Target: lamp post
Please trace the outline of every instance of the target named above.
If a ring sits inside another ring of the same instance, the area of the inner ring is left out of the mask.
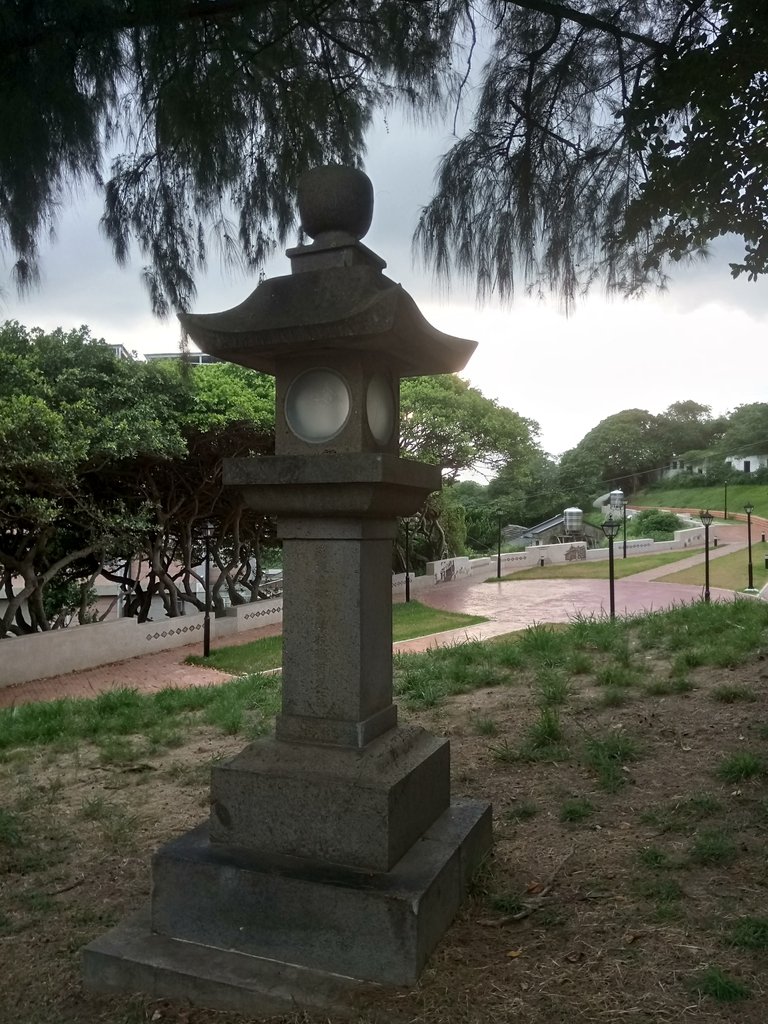
[[[410,537],[409,522],[406,518],[404,522],[405,530],[405,601],[406,603],[410,602],[410,573],[409,569],[410,557]]]
[[[502,534],[502,517],[500,512],[497,517],[497,579],[501,579],[501,556]]]
[[[709,563],[709,530],[714,518],[710,511],[700,511],[699,515],[702,523],[705,529],[705,579],[704,602],[710,603],[710,586]]]
[[[204,579],[205,599],[204,619],[203,628],[203,656],[207,658],[210,653],[210,544],[212,533],[212,524],[207,521],[203,525],[203,531],[205,547]]]
[[[748,590],[754,590],[753,581],[752,545],[751,534],[751,516],[754,509],[754,505],[750,502],[744,505],[744,510],[747,516],[748,550]]]
[[[613,518],[621,509],[623,522],[623,558],[627,558],[626,531],[626,506],[627,504],[623,490],[618,488],[611,491],[609,495],[609,518]]]
[[[607,519],[601,524],[601,528],[608,539],[609,545],[609,593],[610,615],[611,620],[615,620],[615,586],[614,563],[614,540],[618,532],[620,524],[610,514]]]

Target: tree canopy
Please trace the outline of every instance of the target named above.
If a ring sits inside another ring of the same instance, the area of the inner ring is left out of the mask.
[[[179,363],[138,362],[117,359],[109,346],[92,338],[87,328],[47,333],[10,322],[0,328],[0,445],[3,451],[3,471],[0,475],[0,562],[7,605],[0,625],[0,637],[9,630],[28,632],[51,627],[45,596],[52,586],[89,585],[100,572],[119,580],[130,592],[129,611],[146,618],[154,595],[161,596],[170,615],[178,612],[181,601],[196,602],[190,573],[200,562],[202,524],[210,518],[217,527],[215,554],[223,574],[222,584],[232,588],[246,570],[265,525],[262,519],[246,510],[220,482],[223,457],[270,452],[273,443],[274,389],[272,379],[225,364],[186,369]]]
[[[666,263],[700,251],[726,231],[742,235],[746,253],[732,271],[755,277],[767,268],[765,123],[768,9],[749,0],[631,0],[613,8],[595,0],[283,0],[72,0],[68,3],[0,1],[0,237],[13,258],[17,283],[29,287],[38,275],[38,245],[73,187],[97,187],[105,194],[102,226],[120,262],[137,246],[153,308],[160,316],[189,306],[212,244],[229,260],[257,269],[294,227],[293,194],[301,171],[327,160],[361,164],[374,111],[401,102],[422,113],[477,86],[478,102],[440,166],[436,192],[418,223],[417,244],[439,273],[463,272],[476,280],[480,293],[510,295],[518,282],[559,289],[568,302],[598,275],[627,293],[664,279]],[[480,47],[488,57],[477,71]]]
[[[456,479],[460,473],[474,471],[495,473],[504,466],[522,467],[538,449],[536,438],[539,425],[490,399],[458,376],[446,375],[406,378],[401,381],[401,451],[404,455],[427,463],[440,464],[448,481]]]

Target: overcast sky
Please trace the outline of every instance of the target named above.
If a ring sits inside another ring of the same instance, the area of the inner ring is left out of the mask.
[[[725,246],[708,262],[676,273],[667,292],[637,301],[608,300],[597,290],[567,318],[559,310],[556,298],[542,303],[520,296],[507,308],[493,302],[478,308],[467,286],[439,287],[411,258],[411,237],[421,207],[429,200],[438,158],[451,144],[448,127],[418,128],[392,119],[390,131],[378,130],[371,137],[366,169],[373,181],[376,198],[373,225],[364,242],[388,262],[387,274],[411,292],[429,321],[442,330],[479,341],[479,346],[463,375],[482,392],[539,424],[541,447],[556,456],[574,445],[601,419],[627,408],[643,408],[658,414],[674,401],[691,399],[710,406],[716,416],[744,403],[768,400],[768,362],[765,342],[768,325],[768,282],[732,281],[727,260],[740,258],[739,245]],[[101,199],[86,195],[62,213],[55,242],[43,249],[43,286],[24,299],[16,295],[5,270],[0,316],[47,329],[88,325],[96,335],[140,352],[177,350],[180,334],[175,319],[160,322],[150,315],[147,295],[140,281],[141,260],[119,269],[98,230]],[[213,256],[210,273],[199,282],[195,312],[219,311],[242,301],[258,282],[221,273]],[[269,275],[288,273],[288,262],[282,254],[267,267]]]

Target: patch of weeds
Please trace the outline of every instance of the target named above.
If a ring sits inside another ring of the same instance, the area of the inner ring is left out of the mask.
[[[740,919],[731,926],[727,939],[730,945],[749,950],[762,951],[768,949],[768,919],[747,916]]]
[[[542,927],[549,928],[560,927],[566,924],[567,918],[566,914],[561,910],[553,906],[544,906],[540,913],[537,914],[537,921]]]
[[[489,748],[494,759],[506,763],[512,763],[519,760],[519,755],[517,749],[510,743],[508,739],[504,738],[501,742],[493,745]]]
[[[667,903],[679,900],[683,897],[684,893],[682,888],[676,880],[663,878],[665,879],[653,879],[641,882],[638,887],[639,892],[643,897],[651,899],[657,902]]]
[[[671,682],[671,693],[681,695],[692,692],[696,687],[694,683],[688,678],[684,676],[674,678]]]
[[[634,670],[627,666],[617,663],[611,663],[597,670],[595,674],[595,681],[598,686],[614,687],[615,688],[632,686],[637,680],[637,676]]]
[[[644,689],[646,693],[651,696],[682,695],[686,694],[692,691],[696,688],[693,682],[685,675],[670,675],[670,677],[663,679],[655,679],[645,685]]]
[[[533,763],[544,763],[561,762],[569,760],[570,756],[570,750],[567,745],[560,743],[555,743],[534,747],[528,744],[524,744],[517,753],[517,760]]]
[[[520,651],[538,665],[553,667],[562,666],[567,658],[569,645],[567,632],[549,625],[536,623],[521,632],[518,643]]]
[[[61,775],[57,775],[47,781],[36,786],[37,793],[44,802],[49,804],[58,802],[59,797],[64,787],[64,780]]]
[[[612,708],[622,706],[628,703],[630,698],[624,689],[612,685],[606,687],[601,693],[597,701],[597,705],[607,708]]]
[[[467,887],[469,895],[476,897],[481,897],[485,896],[489,893],[493,877],[492,859],[489,853],[481,858],[470,879]]]
[[[640,820],[661,832],[682,831],[689,829],[697,822],[718,813],[722,808],[720,802],[709,793],[700,793],[676,802],[648,809],[640,814]]]
[[[538,705],[543,708],[558,706],[566,704],[569,694],[569,686],[568,679],[562,671],[556,668],[546,667],[538,671],[534,689]]]
[[[183,745],[185,741],[185,737],[178,729],[174,729],[172,725],[167,725],[164,723],[151,727],[146,733],[147,741],[147,753],[154,754],[164,750],[177,748]]]
[[[40,913],[45,914],[50,912],[56,905],[54,898],[44,892],[33,889],[28,889],[20,892],[18,898],[20,904],[33,913]]]
[[[717,770],[717,776],[726,783],[734,783],[741,782],[760,774],[763,770],[763,764],[761,758],[748,750],[731,755],[719,763]]]
[[[568,656],[565,665],[566,670],[573,675],[582,675],[589,674],[593,668],[593,662],[589,655],[584,651],[580,650],[574,650]]]
[[[493,654],[494,660],[498,665],[507,670],[516,670],[525,667],[526,663],[526,658],[516,639],[514,641],[506,640],[502,640],[493,642],[493,646],[494,650]]]
[[[536,804],[531,801],[523,801],[503,813],[504,820],[513,823],[517,823],[532,819],[538,812],[538,808]]]
[[[534,749],[540,749],[558,744],[565,738],[558,712],[554,709],[549,707],[540,708],[539,718],[533,722],[526,732],[527,738],[526,745]]]
[[[750,688],[745,686],[729,685],[722,685],[715,688],[712,692],[712,699],[725,704],[732,704],[738,702],[755,702],[757,699],[757,694]]]
[[[625,643],[624,624],[619,620],[612,620],[606,615],[601,615],[577,613],[571,620],[569,635],[576,649],[581,650],[615,651],[619,645]]]
[[[722,808],[721,803],[712,794],[706,793],[692,795],[679,806],[688,814],[692,817],[699,819],[710,816],[720,812]]]
[[[587,739],[585,747],[585,761],[596,772],[600,785],[609,792],[614,792],[626,783],[626,774],[624,770],[625,762],[637,759],[638,749],[634,741],[621,732],[614,732],[601,736],[592,736]]]
[[[476,718],[472,720],[473,728],[476,734],[486,736],[495,736],[498,731],[498,725],[494,719],[482,717],[484,718]]]
[[[112,812],[112,806],[104,797],[100,796],[89,797],[83,801],[80,813],[85,820],[94,821],[104,821]]]
[[[587,799],[581,798],[565,801],[560,812],[560,821],[568,823],[580,823],[587,819],[594,813],[595,809],[594,805]]]
[[[166,768],[167,774],[181,786],[197,787],[207,785],[210,781],[211,766],[210,762],[196,763],[174,762]]]
[[[205,721],[228,735],[233,735],[249,730],[263,730],[279,708],[279,677],[255,673],[232,680],[224,686],[214,688],[215,692],[211,701],[204,710],[203,716]]]
[[[722,831],[708,830],[700,833],[695,837],[690,850],[690,858],[692,862],[704,866],[730,865],[737,857],[737,849],[730,837]]]
[[[140,758],[141,752],[137,743],[126,737],[117,735],[103,738],[97,743],[99,750],[99,759],[102,764],[124,765],[133,763]]]
[[[764,740],[768,740],[768,723],[761,723],[757,725],[756,724],[755,729],[756,733],[759,739]]]
[[[653,902],[656,916],[659,920],[667,920],[674,919],[680,916],[680,902],[684,895],[683,889],[676,880],[667,878],[654,878],[639,882],[636,888],[639,895],[643,898]]]
[[[507,915],[514,915],[519,913],[523,910],[524,905],[519,895],[511,892],[501,892],[503,893],[493,894],[489,897],[489,903],[492,909],[499,913]]]
[[[447,647],[433,648],[417,654],[402,653],[395,656],[395,688],[398,695],[402,697],[408,706],[416,709],[434,707],[450,696],[480,688],[498,685],[508,680],[508,671],[498,663],[498,645],[484,644],[474,639]]]
[[[709,996],[721,1002],[731,1002],[750,998],[752,994],[748,986],[729,975],[716,966],[710,966],[695,977],[691,978],[688,987],[703,996]]]
[[[0,807],[0,845],[8,847],[17,847],[21,845],[22,841],[21,820],[19,816],[13,812]]]
[[[702,653],[699,649],[694,648],[682,651],[673,658],[670,667],[670,676],[678,677],[687,675],[690,670],[699,667],[706,662]]]
[[[638,861],[645,867],[654,870],[669,870],[677,866],[674,860],[667,852],[656,846],[642,847],[638,852]]]
[[[130,849],[135,847],[139,822],[139,816],[125,811],[121,808],[115,807],[110,816],[101,821],[101,828],[105,841],[116,850]]]
[[[664,679],[656,678],[644,685],[644,692],[650,696],[665,696],[669,695],[673,692],[671,679]]]

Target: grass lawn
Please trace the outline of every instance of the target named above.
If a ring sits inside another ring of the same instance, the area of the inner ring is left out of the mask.
[[[709,509],[723,511],[725,504],[725,487],[721,484],[712,486],[701,487],[650,489],[631,495],[628,500],[632,504],[651,507]],[[728,484],[727,508],[730,513],[743,513],[745,504],[753,502],[755,515],[768,517],[768,489],[765,485],[751,484]]]
[[[515,1019],[531,1024],[695,1021],[699,1024],[764,1024],[768,928],[765,838],[768,821],[768,689],[760,682],[768,636],[768,605],[752,600],[692,605],[622,620],[582,615],[558,630],[541,624],[486,644],[473,641],[395,658],[401,721],[450,737],[453,793],[494,804],[494,855],[474,879],[466,904],[432,956],[417,987],[380,990],[353,1010],[356,1024],[398,1020],[422,1024],[484,1024]],[[147,901],[151,853],[207,817],[211,764],[237,753],[249,738],[269,731],[280,696],[279,675],[235,679],[220,685],[142,695],[133,691],[0,710],[0,1005],[9,1024],[242,1024],[255,1018],[140,995],[94,994],[82,988],[80,949]],[[281,1024],[326,1020],[297,1011],[280,1018]]]
[[[259,639],[246,644],[221,648],[211,652],[208,658],[192,654],[185,659],[187,664],[202,665],[235,675],[264,671],[280,667],[282,656],[282,636],[273,636]],[[394,604],[392,610],[394,642],[446,631],[476,624],[485,621],[484,617],[444,611],[427,606],[415,601]]]
[[[584,561],[532,567],[502,577],[503,582],[524,579],[576,578],[599,579],[609,579],[609,563],[607,558],[603,561]],[[621,547],[615,548],[614,573],[616,580],[647,570],[672,563],[691,556],[695,552],[691,550],[681,551],[660,552],[655,554],[628,556],[625,560],[621,556]],[[495,579],[488,579],[488,583],[499,582]]]
[[[747,588],[748,581],[748,550],[740,550],[729,554],[710,559],[710,587],[741,591]],[[753,577],[754,587],[759,590],[768,583],[768,572],[765,568],[765,557],[768,553],[768,543],[752,544]],[[659,582],[689,583],[704,586],[705,566],[702,564],[664,576]]]

